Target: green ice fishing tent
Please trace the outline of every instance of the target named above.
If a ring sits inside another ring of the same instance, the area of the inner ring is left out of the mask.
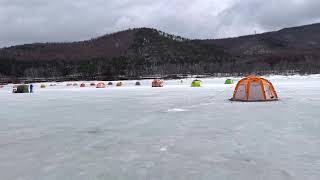
[[[231,79],[227,79],[225,82],[225,84],[234,84],[234,81]]]
[[[198,80],[194,80],[191,85],[191,87],[201,87],[202,85],[202,81]]]

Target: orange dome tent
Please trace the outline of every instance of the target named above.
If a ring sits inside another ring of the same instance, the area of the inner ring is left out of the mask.
[[[249,76],[239,81],[235,89],[233,96],[230,100],[235,101],[273,101],[278,100],[278,96],[276,92],[274,87],[271,82],[263,78],[256,76]]]
[[[164,81],[159,79],[155,79],[154,81],[153,79],[152,86],[153,87],[163,87]]]
[[[106,88],[106,87],[105,83],[101,82],[97,84],[96,88]]]

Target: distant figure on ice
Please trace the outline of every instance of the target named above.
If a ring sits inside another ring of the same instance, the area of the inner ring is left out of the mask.
[[[33,84],[30,84],[30,93],[33,93]]]

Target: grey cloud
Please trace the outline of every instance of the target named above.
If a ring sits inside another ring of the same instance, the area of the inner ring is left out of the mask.
[[[316,0],[271,0],[267,1],[253,0],[192,0],[188,1],[182,0],[111,0],[107,1],[103,0],[31,0],[0,0],[0,47],[25,43],[42,42],[73,41],[82,40],[117,31],[135,27],[151,27],[190,38],[218,38],[243,35],[252,33],[256,30],[262,32],[279,29],[284,27],[293,26],[317,22],[320,18],[320,14],[318,10],[320,6],[320,1]]]
[[[222,33],[226,32],[232,36],[236,36],[240,34],[248,34],[252,33],[256,30],[262,32],[276,30],[287,27],[303,25],[318,22],[320,19],[320,11],[318,10],[320,6],[320,1],[314,0],[273,0],[265,1],[247,0],[247,2],[242,1],[235,4],[231,7],[225,10],[219,14],[217,18],[220,23],[216,27],[217,31],[221,33],[223,37],[227,35]]]

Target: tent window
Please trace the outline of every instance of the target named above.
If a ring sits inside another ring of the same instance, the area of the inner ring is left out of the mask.
[[[246,85],[243,84],[239,86],[237,92],[236,93],[236,97],[234,98],[239,99],[245,100],[246,98]]]

